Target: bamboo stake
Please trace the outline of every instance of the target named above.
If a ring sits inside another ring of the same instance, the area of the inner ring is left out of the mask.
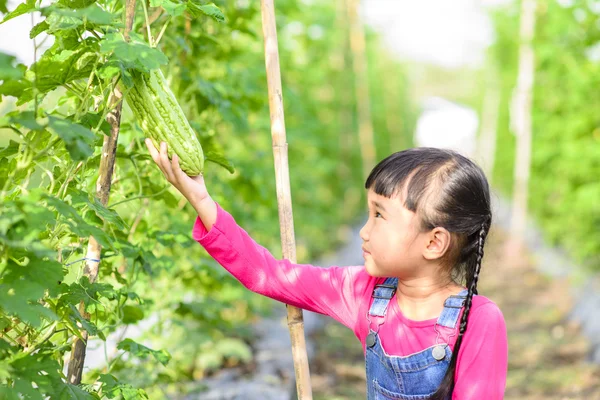
[[[500,104],[500,92],[498,82],[498,74],[495,64],[489,67],[486,89],[483,101],[481,129],[477,145],[477,154],[480,162],[490,184],[492,183],[494,162],[495,162],[498,117]]]
[[[96,184],[96,196],[103,205],[107,206],[111,187],[111,180],[113,175],[120,124],[122,105],[122,93],[116,87],[111,94],[108,105],[115,108],[107,116],[107,120],[111,127],[111,135],[104,137],[98,180]],[[67,379],[70,384],[79,385],[81,382],[86,353],[88,334],[87,330],[82,330],[81,334],[84,340],[77,337],[74,340],[68,367]],[[84,273],[92,283],[97,279],[99,262],[93,260],[100,260],[102,247],[93,236],[89,236]],[[129,41],[129,34],[133,25],[136,0],[127,0],[126,9],[126,25],[124,31],[125,40]],[[84,302],[79,303],[79,312],[86,320],[90,321],[90,314],[85,311]]]
[[[283,97],[281,82],[276,25],[273,0],[261,0],[261,8],[265,54],[265,60],[268,88],[271,125],[279,216],[283,257],[296,264],[296,251],[289,174],[288,157],[284,116]],[[298,399],[303,400],[312,399],[312,394],[307,353],[304,332],[303,314],[301,309],[287,305],[287,320],[290,333]]]
[[[397,152],[407,147],[404,141],[404,131],[402,125],[402,109],[399,105],[401,94],[399,88],[400,84],[399,77],[399,70],[393,59],[386,57],[385,62],[381,62],[384,68],[382,69],[381,74],[386,77],[385,83],[383,86],[383,104],[385,112],[385,118],[386,128],[388,132],[389,152]]]
[[[531,153],[532,139],[532,95],[535,69],[533,43],[535,27],[536,0],[522,0],[521,9],[519,63],[518,77],[512,104],[511,117],[511,124],[517,139],[514,175],[514,182],[510,234],[510,239],[507,243],[506,254],[513,265],[519,263],[522,258],[526,225]]]
[[[339,124],[340,124],[339,139],[340,158],[338,164],[337,173],[341,182],[345,182],[347,187],[344,189],[342,209],[346,220],[353,217],[354,212],[361,199],[361,194],[357,187],[347,184],[351,179],[352,172],[351,167],[352,151],[354,139],[353,127],[352,96],[352,88],[347,84],[349,83],[345,78],[349,76],[344,73],[350,66],[349,57],[349,42],[348,19],[346,4],[346,0],[337,0],[336,6],[336,22],[335,20],[336,31],[340,33],[341,37],[341,42],[333,55],[333,67],[338,78],[336,82],[336,91],[340,99]]]
[[[350,42],[353,58],[353,68],[355,75],[355,85],[358,119],[358,128],[360,146],[362,158],[363,176],[366,181],[371,169],[375,166],[376,156],[374,141],[370,104],[366,51],[366,45],[364,27],[360,18],[359,9],[360,4],[358,0],[346,0],[350,31]]]

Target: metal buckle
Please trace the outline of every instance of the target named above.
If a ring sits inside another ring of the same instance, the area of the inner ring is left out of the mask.
[[[459,309],[463,307],[467,296],[450,295],[444,302],[444,307],[451,308]],[[463,299],[463,300],[460,306],[458,306],[448,305],[447,302],[452,298]]]
[[[396,293],[397,287],[392,285],[380,284],[376,285],[373,291],[372,298],[385,299],[391,299],[394,295]],[[375,292],[378,287],[384,287],[382,288],[392,289],[392,292],[390,296],[389,297],[385,296],[379,296],[375,295]]]

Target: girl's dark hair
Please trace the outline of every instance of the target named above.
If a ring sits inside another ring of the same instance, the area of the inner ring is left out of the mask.
[[[437,391],[432,395],[431,400],[445,400],[450,398],[454,387],[454,380],[458,355],[467,326],[473,295],[477,294],[477,286],[484,250],[484,245],[492,220],[489,185],[484,173],[474,162],[454,151],[445,149],[420,147],[394,153],[378,163],[371,172],[365,184],[365,189],[372,189],[376,194],[389,198],[396,196],[403,200],[405,207],[420,216],[422,231],[428,231],[436,227],[443,227],[451,233],[453,244],[442,260],[443,265],[449,267],[452,278],[457,282],[465,281],[468,292],[456,342],[449,367]]]

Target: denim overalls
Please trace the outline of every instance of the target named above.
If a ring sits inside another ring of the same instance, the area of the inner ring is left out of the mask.
[[[421,351],[407,356],[398,356],[388,355],[383,348],[378,335],[379,328],[384,322],[390,299],[394,296],[398,282],[397,278],[387,278],[383,284],[376,285],[372,295],[372,303],[368,312],[367,318],[369,322],[369,334],[366,341],[366,367],[368,400],[391,399],[403,399],[407,400],[428,399],[438,388],[447,370],[452,354],[450,348],[447,344],[449,338],[457,334],[456,325],[467,294],[466,289],[455,296],[451,296],[446,299],[443,310],[434,328],[437,333],[437,340],[432,346]]]

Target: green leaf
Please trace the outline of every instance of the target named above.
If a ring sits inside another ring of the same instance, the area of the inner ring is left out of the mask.
[[[75,282],[69,285],[67,284],[62,284],[61,287],[63,293],[58,302],[62,305],[78,305],[82,300],[84,304],[86,312],[92,313],[99,309],[104,309],[103,305],[99,301],[100,298],[105,298],[109,300],[115,300],[120,296],[119,292],[115,291],[114,287],[107,283],[90,283],[89,278],[85,275],[80,278],[79,282]]]
[[[20,143],[10,140],[8,146],[3,148],[0,152],[0,160],[4,157],[9,157],[19,152]]]
[[[223,155],[219,153],[213,152],[209,152],[205,153],[205,155],[206,160],[217,164],[223,167],[229,171],[232,175],[235,171],[235,169],[232,163]]]
[[[102,9],[96,4],[92,4],[87,7],[78,9],[66,8],[59,6],[50,6],[44,11],[48,16],[46,20],[48,27],[48,33],[54,33],[63,30],[68,30],[76,28],[85,24],[89,27],[89,25],[104,26],[112,26],[117,28],[121,25],[119,17]]]
[[[122,323],[127,324],[134,324],[143,319],[144,317],[144,311],[139,306],[127,305],[122,308],[124,314]]]
[[[98,44],[96,38],[87,38],[80,41],[75,41],[72,49],[61,49],[56,52],[47,50],[37,63],[33,64],[22,79],[5,81],[0,86],[0,94],[13,96],[18,98],[17,105],[25,104],[33,99],[33,82],[35,81],[36,92],[44,94],[74,80],[88,78],[98,58]]]
[[[96,0],[59,0],[57,4],[59,4],[66,7],[66,8],[77,9],[84,8],[89,6],[95,3]]]
[[[64,272],[61,264],[54,261],[38,259],[32,256],[27,265],[22,266],[10,260],[7,262],[0,288],[0,305],[7,313],[16,315],[23,320],[28,322],[35,326],[40,326],[42,317],[52,320],[58,319],[52,311],[37,303],[30,303],[30,301],[36,301],[42,298],[47,290],[52,294],[58,293],[59,282],[64,278]]]
[[[43,21],[35,25],[31,30],[29,35],[30,39],[32,39],[36,37],[41,33],[46,31],[49,27],[49,25],[46,20]]]
[[[225,22],[225,17],[221,10],[213,3],[208,4],[206,5],[198,4],[196,0],[188,0],[188,4],[187,2],[189,12],[194,16],[197,17],[205,15],[213,19],[218,22]]]
[[[71,195],[72,205],[85,204],[94,211],[97,216],[106,222],[113,224],[117,229],[124,230],[129,228],[125,221],[120,217],[116,211],[107,208],[96,198],[90,199],[86,193],[72,188],[68,193]]]
[[[180,3],[169,0],[151,0],[150,4],[152,8],[160,6],[170,15],[175,16],[182,16],[186,9],[186,3]]]
[[[206,135],[206,134],[200,137],[200,142],[203,149],[204,155],[206,160],[217,164],[223,167],[233,174],[235,172],[235,168],[231,161],[226,158],[223,153],[220,146],[213,135]],[[198,132],[202,131],[200,125],[194,122],[191,122],[192,127]]]
[[[91,335],[95,336],[98,334],[98,330],[96,326],[92,322],[87,320],[82,316],[77,308],[72,303],[69,306],[70,313],[69,317],[73,323],[79,322],[84,329]]]
[[[58,212],[65,218],[65,223],[67,223],[71,229],[73,233],[81,237],[93,236],[103,247],[107,247],[111,249],[114,249],[112,242],[107,234],[97,227],[86,222],[80,214],[73,207],[62,200],[53,196],[42,194],[42,198],[47,202],[49,206],[55,207]]]
[[[55,398],[56,389],[61,387],[64,383],[61,378],[60,372],[61,368],[57,361],[52,359],[52,355],[44,352],[39,352],[35,354],[27,355],[21,353],[14,358],[11,364],[14,372],[12,378],[14,382],[13,386],[17,393],[23,394],[18,398],[31,399],[43,399],[42,393],[47,393],[51,398]],[[31,386],[34,382],[35,387]]]
[[[23,69],[15,65],[16,61],[16,57],[9,55],[0,52],[0,80],[7,80],[11,79],[14,80],[20,79],[23,75]]]
[[[21,112],[16,111],[8,114],[10,123],[18,125],[34,131],[40,131],[44,129],[45,125],[38,123],[37,119],[33,111],[29,111]]]
[[[148,396],[143,389],[137,389],[128,384],[120,383],[116,377],[110,374],[100,374],[98,381],[103,383],[101,389],[103,394],[109,399],[144,400],[148,399]]]
[[[1,24],[7,21],[16,17],[36,10],[35,4],[37,0],[27,0],[26,2],[21,4],[14,10],[5,15],[3,19],[0,23]],[[5,6],[4,4],[4,8],[6,8]]]
[[[131,339],[127,338],[119,343],[117,347],[118,349],[127,351],[136,356],[141,358],[145,358],[149,355],[151,355],[159,362],[164,365],[168,363],[171,357],[169,353],[164,349],[159,351],[153,350],[136,342]]]
[[[78,386],[67,383],[63,383],[58,387],[60,388],[54,392],[56,393],[53,398],[60,400],[99,400],[100,398],[97,394],[93,393],[89,393],[85,391]]]
[[[101,123],[100,122],[102,116],[100,113],[89,112],[80,117],[79,123],[87,128],[91,130],[95,128],[100,123],[100,127],[99,130],[106,135],[110,135],[111,126],[104,118]]]
[[[6,6],[7,4],[7,0],[0,0],[0,13],[4,13],[4,14],[8,13],[8,10]]]
[[[57,135],[63,140],[68,151],[74,161],[80,161],[89,158],[93,153],[93,149],[92,147],[95,136],[93,132],[81,125],[70,121],[66,119],[58,118],[52,115],[48,116],[49,120],[48,127],[50,131]]]
[[[112,54],[112,58],[120,63],[126,69],[132,68],[144,72],[159,68],[162,65],[167,64],[168,60],[166,56],[158,49],[150,47],[145,41],[142,36],[132,31],[130,43],[125,41],[121,33],[111,33],[106,35],[101,42],[100,51],[104,54]]]
[[[73,122],[69,120],[50,115],[47,124],[41,124],[39,119],[36,119],[34,113],[29,112],[16,112],[10,115],[9,122],[15,124],[25,127],[31,130],[41,131],[47,127],[50,132],[59,136],[63,141],[73,160],[78,161],[84,160],[90,157],[93,153],[92,145],[96,137],[93,132],[84,126]]]

